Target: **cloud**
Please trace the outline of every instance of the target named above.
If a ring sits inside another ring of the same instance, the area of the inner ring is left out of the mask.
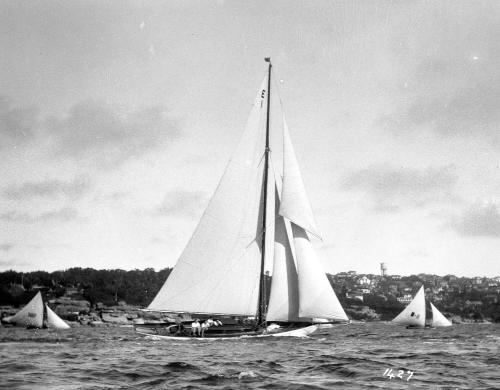
[[[155,208],[152,215],[183,217],[195,217],[199,216],[202,209],[207,203],[207,198],[206,193],[199,191],[194,191],[178,190],[167,193],[161,205]]]
[[[465,210],[461,216],[452,218],[450,222],[451,227],[462,236],[473,236],[496,237],[500,237],[500,214],[497,205],[493,203],[486,203],[484,204],[474,204],[469,209]]]
[[[344,177],[341,182],[341,186],[344,190],[365,192],[372,198],[374,211],[385,213],[397,212],[404,208],[418,208],[433,204],[455,200],[453,193],[453,188],[457,180],[453,167],[431,168],[421,170],[406,168],[393,168],[385,166],[374,166],[353,172]]]
[[[10,211],[0,214],[0,219],[9,222],[19,222],[24,223],[45,222],[56,221],[65,222],[76,219],[78,216],[76,209],[69,207],[63,207],[63,208],[56,210],[46,212],[35,215],[24,213],[20,213],[16,211]]]
[[[15,146],[38,140],[49,141],[49,147],[54,157],[67,157],[77,159],[85,158],[98,161],[105,166],[113,166],[121,163],[129,158],[141,155],[155,148],[163,147],[180,136],[180,131],[174,121],[169,115],[165,107],[159,106],[153,106],[141,109],[131,110],[126,107],[118,108],[105,103],[92,100],[82,101],[72,106],[66,114],[44,118],[40,118],[38,109],[33,107],[17,107],[6,97],[0,96],[0,148]]]
[[[130,197],[130,192],[118,190],[110,192],[100,192],[96,194],[94,196],[92,201],[102,203],[100,202],[116,205],[125,201]]]
[[[0,267],[6,269],[14,269],[14,268],[18,269],[18,267],[22,267],[31,266],[32,264],[26,261],[15,258],[10,258],[12,259],[0,259]]]
[[[121,163],[127,159],[144,153],[152,149],[160,147],[180,136],[180,132],[168,115],[164,107],[156,106],[122,115],[115,109],[109,105],[93,101],[84,101],[73,106],[65,117],[61,118],[51,117],[46,124],[46,129],[53,142],[55,153],[66,157],[79,158],[96,158],[102,162],[112,165]]]
[[[479,84],[465,87],[452,93],[448,96],[439,96],[435,97],[425,96],[417,96],[412,103],[402,108],[396,113],[381,118],[381,123],[394,132],[403,132],[424,126],[441,136],[463,136],[472,137],[479,136],[496,141],[500,141],[500,111],[497,104],[500,100],[500,83],[493,81],[483,85]]]
[[[80,176],[69,182],[57,180],[47,180],[39,182],[26,182],[21,185],[8,187],[3,192],[4,197],[12,200],[27,199],[35,197],[56,198],[65,197],[74,199],[79,197],[85,193],[89,188],[89,181],[88,177]]]
[[[14,107],[11,101],[7,98],[3,96],[0,96],[0,148],[10,146],[16,146],[31,141],[35,136],[36,132],[35,130],[38,124],[38,110],[32,107]]]
[[[15,245],[8,243],[4,243],[6,244],[0,244],[0,250],[6,252],[10,251],[14,246]]]
[[[485,2],[481,7],[475,7],[467,12],[461,12],[458,6],[455,10],[440,4],[435,5],[443,12],[433,12],[433,18],[426,19],[428,26],[420,31],[415,41],[411,41],[411,50],[419,55],[412,55],[410,51],[402,58],[405,72],[401,74],[397,89],[394,93],[393,110],[379,117],[378,123],[395,133],[413,133],[425,130],[442,137],[478,137],[486,141],[493,141],[500,146],[500,133],[497,128],[500,121],[500,111],[497,106],[500,99],[500,40],[493,38],[500,34],[500,26],[498,22],[498,9],[493,11]]]

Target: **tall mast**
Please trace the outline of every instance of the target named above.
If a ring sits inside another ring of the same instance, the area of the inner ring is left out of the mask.
[[[263,191],[264,200],[263,205],[262,246],[261,244],[262,251],[260,277],[259,299],[259,303],[257,320],[259,325],[265,321],[266,301],[266,279],[264,274],[265,264],[266,227],[267,201],[268,172],[269,160],[269,151],[270,153],[269,143],[270,107],[271,87],[271,72],[272,66],[270,58],[266,56],[265,61],[269,63],[268,70],[267,104],[266,127],[266,141],[264,159],[264,171]]]

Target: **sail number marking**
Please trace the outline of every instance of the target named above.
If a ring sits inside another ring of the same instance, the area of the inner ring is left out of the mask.
[[[413,371],[407,370],[405,373],[405,370],[394,370],[391,368],[387,368],[384,373],[383,376],[387,376],[389,380],[391,380],[395,378],[400,378],[398,379],[409,381],[415,373]],[[407,377],[405,379],[405,375],[406,373]]]

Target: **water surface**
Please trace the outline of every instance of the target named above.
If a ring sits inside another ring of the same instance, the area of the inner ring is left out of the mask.
[[[340,325],[321,331],[309,338],[248,338],[232,340],[173,341],[148,338],[135,334],[132,328],[95,328],[81,327],[63,331],[0,328],[0,387],[7,389],[258,389],[380,389],[384,388],[439,389],[500,389],[500,325],[459,325],[445,329],[412,330],[381,323],[351,325]],[[391,380],[387,374],[394,374]]]

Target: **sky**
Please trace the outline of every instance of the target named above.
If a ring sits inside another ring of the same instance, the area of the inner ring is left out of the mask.
[[[493,277],[500,275],[500,7],[499,1],[147,1],[6,1],[0,4],[0,270],[58,270],[76,267],[139,269],[172,267],[189,239],[220,178],[242,132],[255,95],[266,72],[265,56],[271,56],[301,172],[323,240],[313,242],[327,272],[380,273],[380,262],[386,262],[390,274],[406,275],[424,273]]]

